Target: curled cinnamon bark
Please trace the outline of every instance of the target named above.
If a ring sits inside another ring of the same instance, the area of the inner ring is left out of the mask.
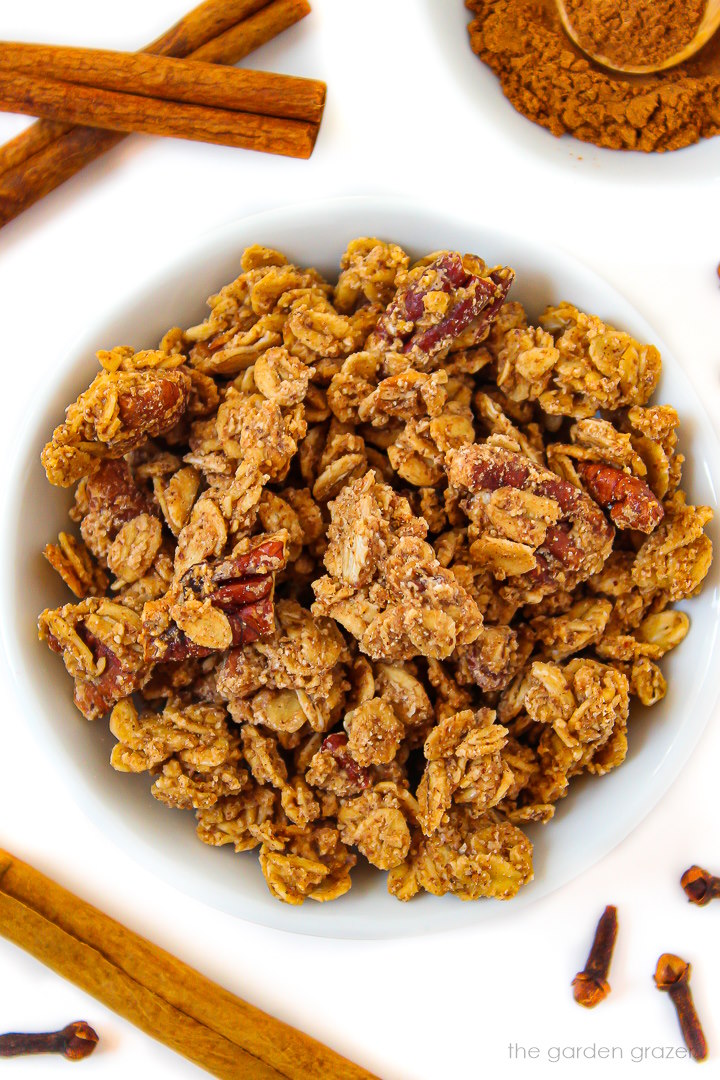
[[[93,119],[107,131],[134,132],[180,138],[301,158],[310,157],[317,136],[318,124],[299,120],[174,101],[127,92],[114,91],[53,79],[0,70],[0,111],[11,112],[26,111],[53,121],[68,123],[87,124]]]
[[[0,228],[78,172],[86,165],[117,145],[124,138],[124,134],[91,127],[80,127],[43,120],[33,125],[0,150]],[[234,64],[308,14],[310,10],[308,0],[206,0],[143,50],[167,56],[189,57],[213,63]]]

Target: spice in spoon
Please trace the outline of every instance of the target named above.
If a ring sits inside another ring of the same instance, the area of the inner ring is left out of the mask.
[[[702,19],[707,0],[564,0],[566,11],[572,23],[579,44],[592,55],[601,55],[614,64],[621,66],[658,64],[679,52],[691,41]]]

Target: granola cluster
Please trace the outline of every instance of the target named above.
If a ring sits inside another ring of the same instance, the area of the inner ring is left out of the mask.
[[[71,516],[78,532],[64,532],[44,552],[76,599],[39,616],[40,637],[61,656],[75,684],[75,704],[88,720],[109,715],[115,770],[150,773],[153,796],[170,806],[195,812],[199,840],[241,852],[256,848],[271,895],[292,904],[333,899],[348,891],[358,857],[387,872],[389,893],[405,901],[421,890],[468,899],[512,897],[532,876],[532,845],[521,826],[549,821],[575,776],[605,774],[626,758],[631,697],[652,706],[667,690],[658,661],[688,633],[688,616],[670,605],[697,594],[711,562],[710,509],[686,503],[674,408],[650,403],[662,368],[658,351],[565,302],[544,312],[535,326],[508,295],[514,272],[456,252],[434,253],[416,263],[396,244],[364,237],[349,243],[336,285],[263,246],[244,251],[239,277],[210,298],[208,318],[198,326],[169,330],[156,350],[99,352],[101,370],[56,430],[41,456],[50,482],[76,488]]]

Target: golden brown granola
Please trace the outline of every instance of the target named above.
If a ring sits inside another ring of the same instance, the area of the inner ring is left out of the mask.
[[[256,848],[271,895],[291,904],[334,899],[347,892],[358,855],[388,875],[389,892],[404,901],[418,892],[507,899],[532,878],[532,845],[520,826],[549,821],[575,775],[602,775],[621,764],[627,752],[630,697],[650,706],[666,693],[661,658],[689,633],[689,617],[670,606],[699,592],[713,556],[704,528],[713,513],[685,500],[675,409],[650,402],[661,372],[658,351],[565,302],[546,310],[533,326],[521,304],[507,299],[514,272],[450,250],[415,261],[396,244],[364,236],[348,244],[335,286],[268,247],[252,246],[241,256],[239,277],[210,298],[208,319],[188,329],[170,328],[156,350],[99,352],[102,370],[73,405],[42,454],[50,482],[76,486],[72,517],[81,536],[62,531],[44,554],[78,600],[41,614],[39,634],[62,658],[75,683],[75,703],[89,720],[110,713],[114,769],[152,775],[152,795],[174,808],[195,810],[199,840],[241,852]]]

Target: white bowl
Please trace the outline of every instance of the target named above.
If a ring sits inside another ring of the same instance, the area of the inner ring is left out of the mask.
[[[535,315],[548,303],[567,299],[662,349],[664,370],[657,401],[673,403],[681,415],[681,445],[686,456],[685,483],[693,501],[718,506],[713,477],[720,475],[720,448],[704,409],[682,369],[639,313],[607,282],[551,245],[396,200],[350,198],[280,209],[234,223],[175,256],[154,283],[119,311],[110,308],[59,367],[61,374],[40,397],[17,456],[5,508],[1,576],[4,645],[21,700],[21,710],[86,811],[119,846],[176,887],[224,911],[279,929],[331,937],[378,938],[438,931],[497,917],[520,918],[523,907],[579,875],[618,844],[656,804],[684,765],[703,728],[719,691],[720,669],[712,663],[718,629],[719,567],[716,559],[702,594],[686,606],[693,620],[689,639],[664,661],[669,693],[652,711],[637,707],[631,716],[628,761],[606,777],[575,782],[550,825],[531,829],[535,850],[535,881],[509,903],[420,896],[405,905],[386,894],[385,874],[365,869],[356,871],[354,887],[345,897],[324,906],[308,901],[301,908],[286,906],[270,897],[254,852],[238,856],[227,848],[213,849],[196,840],[191,813],[174,812],[151,798],[148,777],[115,773],[108,763],[113,740],[104,721],[86,722],[72,704],[72,684],[60,660],[36,639],[36,618],[41,609],[69,601],[67,592],[41,555],[43,545],[65,527],[69,493],[49,486],[39,462],[40,450],[67,405],[89,382],[96,369],[95,350],[119,344],[152,347],[167,327],[200,322],[206,296],[237,275],[240,252],[252,242],[277,247],[302,265],[314,265],[332,278],[347,241],[362,234],[395,240],[417,256],[441,248],[455,248],[515,267],[518,279],[512,294]]]

